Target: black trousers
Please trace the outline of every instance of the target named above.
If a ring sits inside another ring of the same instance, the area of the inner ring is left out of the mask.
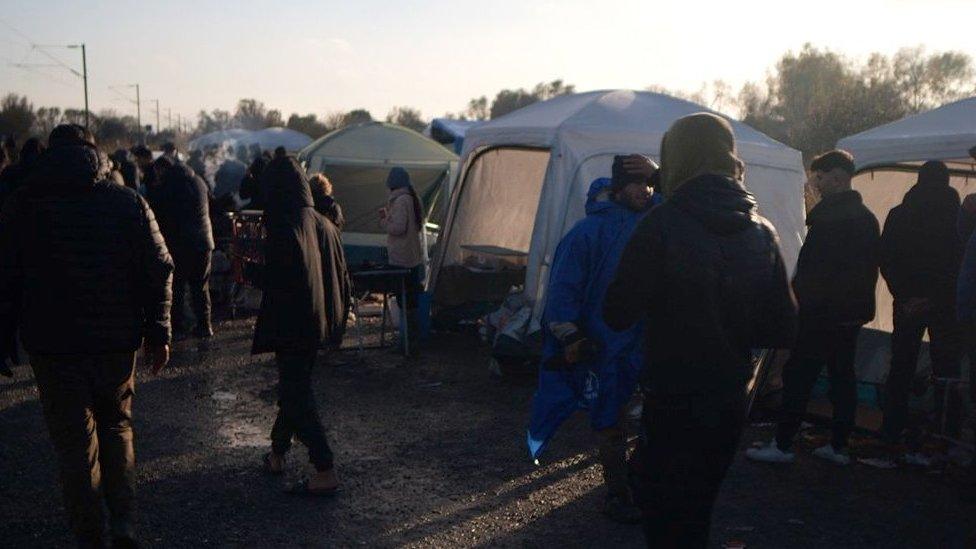
[[[916,372],[923,334],[927,331],[930,339],[929,351],[934,375],[940,377],[959,377],[961,369],[961,355],[963,348],[963,330],[957,321],[953,307],[935,307],[919,310],[908,310],[899,301],[895,299],[893,319],[894,326],[891,341],[891,365],[885,388],[884,416],[881,433],[887,441],[893,443],[898,441],[909,420],[909,398]],[[941,413],[942,399],[936,397],[937,412]]]
[[[637,452],[637,471],[635,501],[641,507],[647,546],[655,548],[703,548],[707,546],[712,510],[721,485],[737,449],[744,419],[744,402],[719,406],[705,398],[698,397],[691,399],[678,399],[663,403],[658,399],[645,398],[642,420],[642,433]]]
[[[184,332],[188,329],[184,315],[184,306],[186,287],[189,286],[192,310],[197,322],[195,330],[199,332],[208,331],[211,327],[211,300],[209,290],[209,280],[211,268],[211,258],[212,252],[208,250],[172,250],[174,265],[172,318],[173,332]]]
[[[836,449],[845,448],[854,425],[857,401],[857,392],[855,368],[856,348],[861,326],[801,326],[797,341],[783,371],[784,393],[780,420],[776,434],[777,446],[784,451],[789,449],[805,415],[811,392],[822,370],[826,366],[830,384],[829,394],[833,409],[832,420],[832,446]]]
[[[318,471],[327,471],[333,468],[333,455],[327,441],[324,428],[318,415],[317,405],[312,386],[311,373],[315,363],[316,351],[305,353],[277,353],[276,357],[279,375],[279,411],[271,432],[272,449],[275,454],[284,455],[290,448],[294,437],[307,447],[310,461]]]
[[[130,352],[94,355],[31,355],[30,360],[37,384],[45,419],[58,459],[63,496],[71,527],[79,542],[97,544],[104,534],[105,520],[102,503],[103,497],[109,511],[110,527],[113,536],[132,536],[135,502],[135,463],[131,409],[135,382],[135,354]]]

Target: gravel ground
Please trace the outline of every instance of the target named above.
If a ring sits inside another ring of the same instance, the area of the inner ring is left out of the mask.
[[[470,336],[444,335],[418,360],[404,362],[386,350],[341,353],[322,362],[314,383],[336,457],[343,492],[332,500],[309,500],[283,494],[284,485],[310,470],[300,445],[290,455],[286,480],[263,477],[258,467],[275,411],[275,375],[270,356],[252,357],[247,354],[253,322],[242,320],[222,323],[216,338],[206,350],[189,341],[175,345],[173,365],[157,378],[140,372],[135,404],[141,536],[151,547],[390,547],[394,546],[641,547],[640,528],[609,523],[598,511],[603,495],[591,435],[582,416],[565,425],[540,468],[526,458],[523,434],[533,381],[501,381],[488,376],[485,353]],[[712,539],[716,548],[737,540],[755,547],[976,547],[975,508],[958,502],[959,471],[878,470],[860,465],[844,469],[816,462],[803,451],[797,463],[784,468],[747,463],[740,455],[729,474],[715,512]],[[13,548],[70,545],[56,481],[56,465],[28,368],[18,368],[16,379],[0,381],[0,545]],[[743,442],[770,439],[769,427],[752,427]]]

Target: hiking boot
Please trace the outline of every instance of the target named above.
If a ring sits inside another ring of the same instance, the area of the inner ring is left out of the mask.
[[[639,524],[642,518],[641,511],[626,498],[619,495],[608,495],[604,503],[603,512],[609,519],[615,522],[623,524]]]
[[[837,452],[831,444],[827,444],[814,450],[812,454],[816,457],[820,458],[840,466],[846,466],[850,464],[851,459],[847,452],[843,450]]]
[[[766,445],[747,449],[745,453],[747,458],[754,461],[768,463],[779,463],[786,464],[795,462],[795,452],[785,451],[780,449],[775,441],[773,441]]]

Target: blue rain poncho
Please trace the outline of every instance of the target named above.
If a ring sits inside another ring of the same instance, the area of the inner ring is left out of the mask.
[[[591,184],[586,205],[586,217],[575,225],[557,246],[550,275],[543,318],[544,340],[542,364],[563,354],[563,347],[552,331],[552,327],[572,323],[597,347],[595,356],[582,360],[566,370],[540,369],[538,390],[534,395],[527,440],[532,459],[538,458],[561,423],[579,408],[588,410],[592,427],[598,431],[618,424],[621,409],[634,393],[643,356],[642,347],[643,321],[623,332],[615,332],[602,321],[603,298],[614,277],[616,269],[630,236],[643,215],[604,197],[612,181],[608,178],[599,178]]]

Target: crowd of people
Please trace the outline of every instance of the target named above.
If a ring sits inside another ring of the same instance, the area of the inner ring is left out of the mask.
[[[746,168],[738,156],[732,126],[722,117],[701,113],[677,119],[662,139],[660,166],[639,153],[615,157],[609,174],[591,183],[583,218],[562,239],[552,261],[543,320],[545,344],[526,438],[533,458],[538,460],[561,423],[580,408],[588,409],[607,488],[604,512],[616,522],[642,523],[649,547],[705,547],[716,497],[738,447],[748,414],[748,386],[754,375],[756,348],[790,352],[783,372],[784,396],[774,442],[746,451],[750,460],[783,463],[795,460],[794,442],[817,378],[826,365],[833,407],[832,440],[813,454],[839,466],[851,463],[849,438],[855,423],[857,338],[863,326],[875,317],[875,290],[880,272],[894,296],[894,330],[882,436],[899,458],[918,453],[919,429],[908,410],[923,334],[928,330],[936,384],[958,381],[963,354],[976,350],[976,196],[961,203],[942,161],[921,166],[917,182],[881,227],[852,186],[855,159],[842,150],[825,152],[810,163],[808,186],[821,198],[806,218],[809,229],[791,282],[775,233],[745,186]],[[155,374],[167,365],[173,334],[205,340],[213,336],[208,286],[218,224],[214,212],[246,206],[262,210],[266,234],[260,304],[251,353],[274,353],[278,372],[278,412],[262,462],[266,474],[281,475],[294,439],[305,445],[314,473],[288,489],[307,496],[332,496],[340,483],[311,382],[318,354],[339,348],[349,314],[352,285],[342,248],[343,215],[325,175],[310,174],[282,148],[272,153],[236,149],[213,170],[213,150],[195,153],[185,160],[168,144],[158,157],[142,145],[105,156],[84,127],[62,124],[46,140],[27,140],[0,177],[0,359],[16,358],[18,337],[28,354],[58,461],[70,524],[80,547],[134,547],[134,454],[131,410],[138,348]],[[388,173],[389,202],[377,215],[388,236],[389,265],[411,272],[407,323],[415,325],[418,296],[426,274],[421,239],[425,212],[405,169],[394,167]],[[629,458],[627,421],[637,394],[642,414],[636,447]],[[938,408],[949,431],[960,429],[959,414]],[[194,324],[185,315],[187,296]]]

